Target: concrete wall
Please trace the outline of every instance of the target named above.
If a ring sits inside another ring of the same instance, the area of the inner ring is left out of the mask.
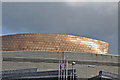
[[[100,70],[116,73],[118,74],[118,56],[112,55],[95,54],[89,53],[83,53],[67,52],[61,52],[39,51],[10,51],[8,52],[9,51],[1,53],[3,54],[3,66],[2,64],[3,70],[24,69],[27,68],[38,68],[39,71],[56,70],[58,69],[59,64],[59,60],[63,59],[63,55],[68,56],[69,64],[70,65],[68,65],[70,69],[72,68],[71,64],[74,60],[76,63],[77,64],[73,67],[77,69],[77,74],[78,78],[82,78],[91,77],[98,75],[98,73]]]

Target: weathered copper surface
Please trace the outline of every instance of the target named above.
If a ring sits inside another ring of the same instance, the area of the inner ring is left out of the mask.
[[[5,51],[64,51],[79,52],[92,53],[103,54],[107,54],[108,50],[108,43],[92,39],[88,38],[75,36],[71,35],[61,34],[54,34],[38,33],[29,33],[25,34],[21,34],[7,35],[2,36],[2,50]]]

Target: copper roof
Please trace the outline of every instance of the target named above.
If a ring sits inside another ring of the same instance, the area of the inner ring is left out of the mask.
[[[56,34],[40,33],[25,33],[27,34],[22,34],[6,35],[2,36],[2,51],[62,51],[79,52],[92,53],[103,54],[107,54],[108,50],[108,43],[101,41],[93,39],[82,37],[70,35],[62,34]]]

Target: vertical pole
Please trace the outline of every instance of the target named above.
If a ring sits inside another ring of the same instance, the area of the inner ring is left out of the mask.
[[[70,80],[72,80],[72,73],[70,73]]]
[[[73,80],[73,64],[72,66],[72,80]]]
[[[74,80],[74,66],[73,68],[73,80]]]
[[[77,63],[73,62],[72,63],[72,72],[73,80],[74,80],[74,65]]]
[[[67,73],[67,67],[66,70],[66,80],[67,80],[67,75],[68,71]]]
[[[64,61],[64,52],[62,52],[61,64],[62,64],[61,76],[61,80],[65,80],[63,78],[63,69],[64,65],[63,67]]]
[[[64,76],[63,80],[65,80],[65,63],[64,66],[64,75],[62,76]],[[64,64],[65,62],[65,53],[64,55]]]
[[[58,76],[58,80],[60,80],[60,70],[61,72],[60,67],[60,60],[59,63],[59,67]]]
[[[68,57],[67,55],[66,66],[66,80],[67,80],[68,76]]]
[[[60,80],[62,80],[62,64],[63,64],[61,59],[61,74],[60,72],[61,77]]]

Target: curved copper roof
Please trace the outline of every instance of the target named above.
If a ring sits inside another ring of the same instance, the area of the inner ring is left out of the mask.
[[[92,53],[103,54],[107,54],[108,50],[108,43],[101,41],[88,38],[75,36],[71,35],[61,34],[55,34],[39,33],[28,33],[24,34],[20,34],[8,35],[2,36],[2,50],[5,51],[62,51],[79,52]]]

